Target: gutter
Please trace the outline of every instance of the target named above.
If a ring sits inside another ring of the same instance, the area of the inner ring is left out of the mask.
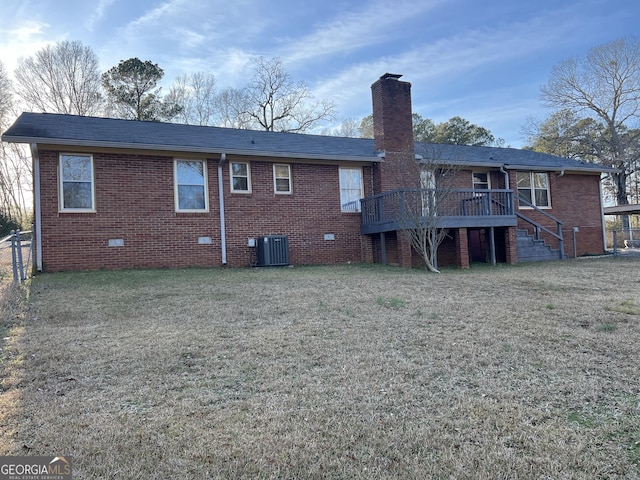
[[[221,157],[218,166],[218,178],[219,200],[220,222],[221,248],[222,265],[227,265],[226,237],[225,217],[225,213],[223,175],[223,165],[226,160],[226,153],[221,153]]]
[[[177,145],[132,143],[75,139],[56,139],[39,137],[7,135],[2,135],[2,141],[13,143],[36,143],[46,145],[77,147],[114,148],[130,150],[146,150],[187,153],[196,153],[208,155],[229,154],[241,156],[285,158],[295,159],[342,162],[346,161],[351,162],[376,163],[384,160],[379,155],[369,156],[346,155],[319,153],[285,152],[251,149],[222,149],[203,147]]]
[[[618,170],[618,169],[610,167],[598,166],[596,165],[597,168],[582,167],[576,166],[560,166],[552,167],[554,166],[530,165],[509,165],[505,164],[504,166],[510,170],[516,170],[540,172],[558,172],[562,175],[568,171],[597,174],[603,173],[614,172]]]
[[[43,268],[42,251],[42,241],[41,226],[42,222],[41,205],[41,190],[40,186],[41,182],[40,173],[40,167],[39,154],[36,143],[30,143],[32,158],[34,185],[34,207],[36,243],[36,267],[37,271],[42,272]]]

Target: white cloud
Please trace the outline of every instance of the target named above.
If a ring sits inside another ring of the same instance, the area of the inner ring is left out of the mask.
[[[401,28],[394,28],[406,21],[423,15],[444,1],[440,0],[424,1],[417,4],[413,2],[390,2],[382,0],[378,0],[361,9],[346,12],[342,11],[338,13],[337,17],[319,26],[316,31],[288,45],[282,55],[288,64],[303,61],[307,61],[320,56],[328,56],[338,53],[342,55],[367,47],[390,41],[390,37],[405,34]]]
[[[412,83],[415,111],[438,121],[444,121],[457,114],[473,121],[471,117],[478,118],[477,123],[491,129],[496,136],[506,136],[509,144],[519,144],[519,124],[537,106],[537,85],[510,89],[496,85],[508,80],[517,68],[526,68],[527,59],[540,55],[547,55],[576,30],[575,18],[565,9],[519,22],[512,22],[500,29],[487,27],[471,29],[422,43],[386,56],[373,55],[336,72],[315,83],[313,93],[318,98],[332,98],[340,107],[342,117],[368,115],[371,111],[371,98],[368,86],[385,72],[404,74],[403,78]],[[471,79],[476,77],[479,83],[474,84]],[[442,117],[434,119],[434,113]],[[544,76],[543,71],[536,74]]]
[[[106,10],[113,4],[115,0],[100,0],[96,8],[90,16],[85,25],[88,31],[93,31],[96,24],[102,19],[105,14]]]
[[[50,26],[46,23],[33,20],[23,22],[17,27],[4,30],[0,29],[0,38],[4,38],[4,42],[0,42],[0,58],[3,62],[6,70],[11,73],[15,68],[20,57],[27,57],[32,55],[47,45],[65,38],[52,38],[44,39],[44,35]]]

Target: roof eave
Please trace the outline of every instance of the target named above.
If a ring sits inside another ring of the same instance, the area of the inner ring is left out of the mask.
[[[620,170],[612,167],[596,166],[557,165],[553,166],[508,164],[502,162],[498,162],[494,160],[490,161],[481,160],[477,161],[447,160],[439,160],[435,162],[453,166],[478,167],[500,168],[502,167],[508,170],[536,171],[559,172],[601,173],[612,173]],[[421,156],[417,155],[418,161],[427,162]]]
[[[113,148],[179,152],[218,155],[224,153],[228,155],[251,156],[256,156],[274,158],[291,158],[315,160],[342,161],[373,163],[380,163],[382,159],[374,155],[367,157],[348,155],[326,154],[316,154],[296,152],[278,152],[220,148],[198,147],[179,145],[146,144],[134,143],[57,139],[34,137],[3,135],[2,141],[13,143],[41,144],[80,147]]]
[[[536,171],[570,172],[593,173],[609,173],[618,171],[619,170],[611,167],[597,166],[580,166],[560,165],[552,167],[537,165],[520,165],[504,164],[505,169],[513,170]]]

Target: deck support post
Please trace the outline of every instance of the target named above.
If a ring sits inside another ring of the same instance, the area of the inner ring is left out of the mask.
[[[491,259],[491,264],[495,266],[497,264],[496,253],[495,235],[495,231],[494,227],[490,227],[489,232],[490,251]]]
[[[405,268],[412,268],[412,253],[413,251],[410,237],[407,231],[403,230],[399,230],[397,234],[398,258],[399,266]]]
[[[470,264],[469,251],[469,242],[467,232],[467,228],[458,228],[456,232],[455,240],[458,265],[461,268],[469,268]]]

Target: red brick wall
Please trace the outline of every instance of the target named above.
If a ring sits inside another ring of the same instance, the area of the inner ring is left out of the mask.
[[[603,233],[599,184],[599,175],[582,175],[566,173],[562,176],[557,173],[549,173],[551,208],[544,211],[564,222],[562,230],[565,244],[565,254],[570,257],[588,254],[600,254],[604,252]],[[520,213],[538,222],[553,231],[557,232],[557,226],[555,222],[540,214],[530,209],[520,209]],[[553,249],[558,247],[558,240],[543,232],[542,237]],[[532,226],[519,219],[519,228],[527,229],[533,234]],[[580,231],[576,233],[576,253],[573,249],[573,226],[578,226]],[[516,188],[515,174],[511,174],[511,185]]]
[[[252,194],[230,193],[228,164],[224,165],[225,204],[227,231],[228,259],[230,265],[246,265],[250,250],[247,246],[247,239],[268,235],[289,235],[290,263],[295,264],[305,264],[359,262],[367,259],[368,254],[364,251],[360,232],[360,213],[341,213],[338,166],[332,165],[291,164],[293,195],[275,195],[273,191],[273,171],[271,163],[251,162]],[[370,183],[371,168],[363,168],[366,192]],[[324,240],[324,234],[333,234],[336,240]]]
[[[96,213],[61,213],[58,208],[58,151],[40,151],[41,184],[43,267],[46,271],[113,268],[218,266],[222,264],[217,168],[218,159],[207,161],[209,213],[179,213],[175,212],[173,169],[173,157],[156,155],[136,155],[117,153],[94,153]],[[291,164],[293,195],[274,195],[272,163],[251,161],[252,194],[230,193],[228,163],[224,165],[223,177],[227,242],[227,265],[235,267],[249,265],[251,258],[247,240],[270,234],[289,235],[290,264],[309,264],[372,261],[371,238],[359,236],[360,214],[340,212],[338,165]],[[363,167],[365,194],[370,195],[372,167]],[[124,239],[124,246],[108,247],[108,239]],[[211,237],[212,244],[198,244],[198,237]],[[324,240],[324,234],[333,234],[336,240]]]
[[[374,133],[374,144],[377,151],[385,152],[384,162],[375,165],[374,180],[374,193],[380,193],[403,187],[414,186],[412,183],[419,179],[416,175],[412,121],[411,90],[411,84],[392,77],[383,76],[371,86],[372,94]]]
[[[453,229],[449,229],[447,237],[443,241],[439,247],[437,255],[438,266],[441,267],[457,265],[458,262],[457,257],[456,242],[456,238],[457,232]]]

